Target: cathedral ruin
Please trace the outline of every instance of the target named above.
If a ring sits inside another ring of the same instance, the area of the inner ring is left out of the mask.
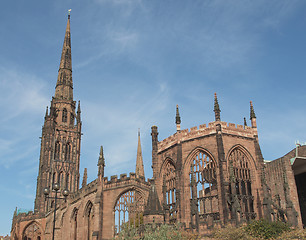
[[[176,132],[165,139],[158,140],[158,126],[151,126],[152,146],[152,158],[153,180],[145,180],[140,139],[138,134],[138,147],[135,173],[115,175],[109,178],[104,175],[105,161],[102,146],[97,165],[97,178],[88,184],[86,168],[80,189],[80,169],[81,133],[82,127],[80,102],[74,102],[72,72],[70,28],[70,14],[68,19],[54,96],[52,98],[50,107],[46,111],[42,133],[38,176],[34,212],[20,213],[15,211],[12,224],[11,237],[15,240],[45,240],[52,239],[54,222],[54,231],[55,239],[87,240],[101,240],[112,239],[121,229],[123,223],[129,223],[135,226],[148,223],[181,223],[185,228],[204,235],[210,233],[212,229],[222,227],[228,224],[238,225],[256,219],[264,218],[273,221],[280,220],[288,223],[295,227],[302,227],[306,222],[306,196],[304,183],[306,179],[306,146],[298,146],[283,157],[270,162],[264,161],[259,144],[255,112],[251,101],[250,106],[250,114],[251,126],[234,124],[221,121],[221,112],[216,93],[214,100],[215,121],[209,123],[182,130],[180,126],[181,122],[178,105],[176,109]],[[51,191],[55,184],[59,184],[58,202],[54,201],[55,192]],[[62,191],[67,189],[70,193],[66,202]],[[46,188],[50,190],[48,200],[45,196]],[[56,208],[56,220],[53,213]]]

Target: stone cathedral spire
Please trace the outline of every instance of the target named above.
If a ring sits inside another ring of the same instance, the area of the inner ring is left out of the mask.
[[[140,137],[140,129],[138,132],[138,145],[137,150],[136,167],[136,175],[137,179],[139,177],[145,177],[144,173],[144,169],[142,153]]]
[[[44,201],[43,189],[47,188],[51,189],[56,182],[60,185],[61,190],[67,189],[70,193],[79,190],[79,180],[80,176],[79,172],[80,160],[81,130],[82,123],[80,116],[80,103],[76,114],[76,103],[73,99],[72,65],[71,58],[70,18],[70,13],[69,13],[58,73],[57,83],[55,89],[55,94],[52,98],[50,111],[46,110],[42,131],[41,144],[41,150],[40,155],[35,204],[35,212],[46,212],[54,207],[53,200]]]
[[[58,99],[62,99],[73,100],[73,92],[72,71],[72,67],[71,48],[71,44],[70,23],[70,15],[69,13],[66,29],[64,41],[62,51],[57,81],[55,93],[55,98]]]

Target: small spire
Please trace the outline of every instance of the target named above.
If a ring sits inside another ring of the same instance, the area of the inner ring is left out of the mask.
[[[48,105],[46,108],[45,119],[48,115]]]
[[[81,112],[80,101],[78,101],[77,117],[77,123],[81,122]]]
[[[247,122],[245,116],[244,118],[244,127],[248,126],[247,125]]]
[[[256,117],[253,106],[252,101],[250,101],[250,119],[255,118],[256,118]]]
[[[103,149],[103,146],[100,147],[100,152],[97,166],[103,166],[104,168],[105,164],[105,161]]]
[[[84,171],[82,184],[82,188],[86,187],[87,183],[87,168],[84,168]]]
[[[220,109],[217,97],[217,95],[218,94],[214,93],[214,107],[215,117],[215,121],[219,121],[221,120],[220,115],[221,110]]]
[[[144,215],[162,215],[163,213],[163,211],[160,203],[159,200],[155,185],[154,180],[153,178],[150,183],[151,183],[151,189],[150,189],[148,198],[147,203],[144,210]]]
[[[179,107],[180,106],[176,105],[176,121],[177,131],[180,131],[181,118],[180,117],[179,111]]]
[[[137,149],[136,166],[136,175],[137,179],[139,177],[145,177],[144,173],[144,169],[142,153],[141,145],[140,134],[140,129],[138,129],[138,145]]]
[[[181,124],[181,120],[179,112],[179,107],[180,106],[176,105],[176,124]]]

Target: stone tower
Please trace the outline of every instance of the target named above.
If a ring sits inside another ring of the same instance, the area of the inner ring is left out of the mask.
[[[70,20],[70,15],[69,13],[61,57],[54,97],[52,97],[50,111],[47,107],[44,123],[42,130],[39,171],[37,181],[36,197],[35,202],[35,212],[44,212],[48,211],[54,206],[52,201],[45,201],[43,191],[47,186],[50,190],[55,183],[59,183],[61,190],[66,189],[70,192],[74,192],[78,190],[79,186],[80,145],[81,143],[81,118],[80,101],[76,113],[76,103],[73,99],[72,63],[71,54]]]

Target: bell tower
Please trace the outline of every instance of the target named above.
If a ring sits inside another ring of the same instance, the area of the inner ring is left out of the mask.
[[[39,171],[37,180],[37,184],[35,204],[35,212],[46,212],[54,207],[51,200],[45,201],[43,189],[47,187],[51,189],[56,182],[60,185],[61,190],[67,189],[70,193],[78,190],[79,186],[79,176],[81,133],[81,115],[80,102],[78,102],[78,107],[76,112],[76,103],[73,99],[72,63],[71,54],[70,16],[69,13],[60,63],[55,91],[55,95],[52,97],[50,109],[47,108],[42,129],[41,146],[40,152]]]

